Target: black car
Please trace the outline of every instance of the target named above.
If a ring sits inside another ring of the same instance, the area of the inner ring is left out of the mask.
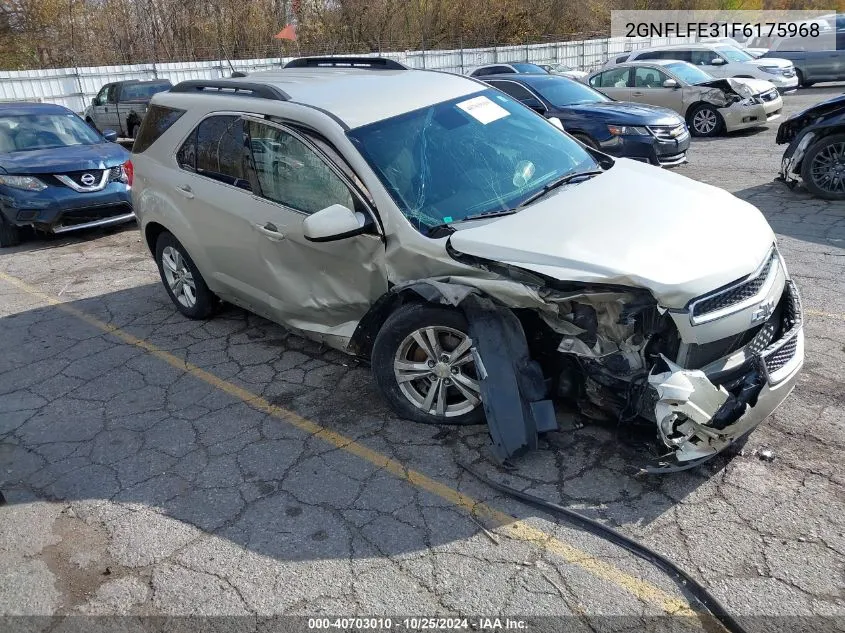
[[[485,76],[484,81],[547,117],[559,119],[568,133],[586,145],[616,157],[624,157],[662,166],[673,166],[686,162],[686,152],[690,143],[690,135],[684,120],[673,111],[665,108],[637,103],[615,101],[584,84],[561,76],[546,74],[509,74]]]
[[[776,140],[778,144],[789,144],[783,156],[779,178],[793,187],[797,182],[796,175],[800,177],[808,191],[818,197],[831,200],[845,200],[845,94],[832,98],[794,114],[779,126]]]

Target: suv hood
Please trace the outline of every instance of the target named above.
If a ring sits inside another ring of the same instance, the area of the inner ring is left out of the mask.
[[[449,240],[455,251],[537,272],[557,280],[615,284],[647,288],[665,308],[683,308],[690,300],[754,272],[762,262],[776,238],[759,210],[721,189],[635,161],[619,158],[608,172],[584,182],[563,187],[513,215],[458,229]]]
[[[15,174],[48,174],[97,169],[105,169],[123,164],[130,156],[128,151],[116,143],[104,141],[94,145],[76,145],[45,149],[4,153],[0,153],[0,173]]]

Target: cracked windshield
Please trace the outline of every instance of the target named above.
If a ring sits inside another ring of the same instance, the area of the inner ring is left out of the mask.
[[[419,231],[427,233],[435,227],[481,216],[509,212],[550,183],[565,175],[598,169],[597,163],[580,145],[532,111],[495,90],[488,91],[455,99],[353,130],[349,134],[384,184],[403,213]]]

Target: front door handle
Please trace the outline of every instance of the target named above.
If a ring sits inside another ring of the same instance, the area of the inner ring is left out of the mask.
[[[272,241],[281,241],[285,237],[274,224],[270,222],[266,222],[264,225],[258,224],[255,225],[256,229],[266,237]]]
[[[632,96],[643,96],[643,93],[638,91],[636,91],[632,93]]]
[[[183,185],[178,187],[177,185],[176,190],[183,195],[186,199],[193,199],[194,195],[190,186],[188,185]]]

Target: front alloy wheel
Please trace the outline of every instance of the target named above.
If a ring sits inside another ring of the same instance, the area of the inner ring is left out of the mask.
[[[690,118],[690,125],[691,131],[695,136],[706,137],[710,137],[718,135],[721,129],[721,118],[716,109],[708,105],[700,105],[692,114]]]
[[[446,418],[459,416],[471,412],[480,404],[480,390],[470,350],[473,341],[465,334],[455,329],[441,326],[431,326],[415,330],[402,341],[394,359],[394,373],[400,390],[407,399],[424,413]]]
[[[809,148],[802,162],[801,175],[808,190],[815,195],[822,198],[832,200],[845,200],[845,133],[824,137]]]
[[[464,315],[458,310],[428,304],[413,303],[402,306],[389,316],[378,333],[372,350],[372,369],[376,384],[383,397],[400,417],[422,423],[437,424],[472,424],[484,421],[480,384],[472,352],[472,341],[467,333],[469,329]]]

